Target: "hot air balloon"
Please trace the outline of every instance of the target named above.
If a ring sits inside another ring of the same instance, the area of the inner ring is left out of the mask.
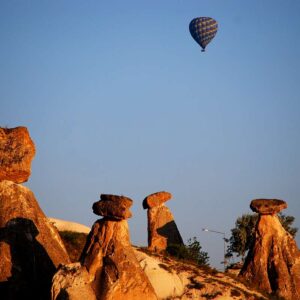
[[[191,21],[189,25],[189,29],[190,33],[196,42],[200,45],[202,49],[201,51],[204,52],[207,45],[214,38],[216,34],[218,29],[218,25],[217,21],[212,18],[208,17],[198,17],[200,18],[195,18]]]

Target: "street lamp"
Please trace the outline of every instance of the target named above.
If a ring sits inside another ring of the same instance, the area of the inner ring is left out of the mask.
[[[206,228],[202,228],[202,231],[209,232],[210,232],[223,235],[224,247],[224,263],[223,261],[224,267],[224,271],[225,273],[226,265],[226,245],[225,232],[223,232],[212,230]]]

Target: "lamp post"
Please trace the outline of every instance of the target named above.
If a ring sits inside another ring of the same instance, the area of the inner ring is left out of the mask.
[[[202,228],[202,231],[209,232],[210,232],[223,235],[224,249],[224,263],[223,261],[224,267],[224,271],[225,273],[226,265],[226,245],[225,232],[223,232],[212,230],[206,228]]]

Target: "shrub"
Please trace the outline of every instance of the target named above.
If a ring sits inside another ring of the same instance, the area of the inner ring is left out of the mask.
[[[177,258],[190,261],[202,266],[208,266],[209,264],[209,257],[207,252],[201,250],[202,248],[199,241],[198,241],[196,237],[194,237],[189,239],[187,245],[179,244],[172,244],[167,247],[167,252],[171,255]]]
[[[62,239],[68,253],[71,261],[74,262],[78,261],[80,257],[82,251],[84,247],[86,241],[87,235],[83,233],[68,231],[60,231],[59,233]]]

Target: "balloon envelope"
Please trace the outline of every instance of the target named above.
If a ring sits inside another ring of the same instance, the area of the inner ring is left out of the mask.
[[[213,38],[214,38],[216,34],[218,29],[218,25],[217,21],[212,18],[208,17],[198,17],[200,18],[195,18],[190,22],[189,27],[190,32],[195,41],[201,46],[203,50],[201,51],[204,51],[208,43],[210,43]]]

